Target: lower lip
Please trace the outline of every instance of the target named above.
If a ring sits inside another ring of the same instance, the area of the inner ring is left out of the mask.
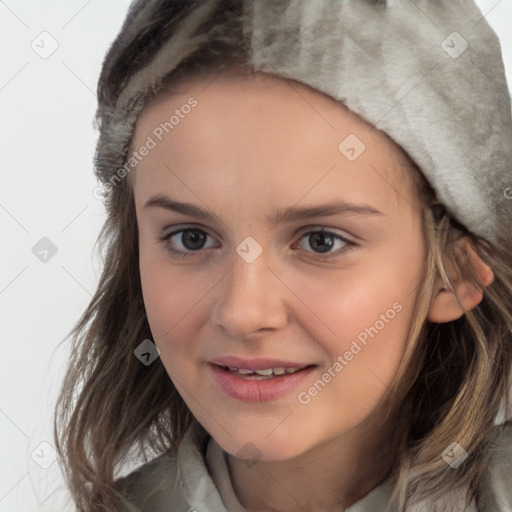
[[[231,397],[235,399],[247,402],[260,403],[266,401],[275,400],[285,395],[290,392],[300,384],[315,370],[314,366],[309,367],[293,374],[287,374],[270,379],[262,380],[256,380],[248,379],[238,375],[234,372],[224,370],[222,367],[214,364],[208,364],[212,369],[215,380],[224,392]]]

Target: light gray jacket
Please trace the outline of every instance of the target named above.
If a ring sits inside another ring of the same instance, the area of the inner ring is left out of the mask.
[[[198,437],[195,442],[191,427],[180,445],[176,458],[168,452],[143,465],[125,477],[116,482],[125,497],[123,507],[116,512],[246,512],[241,504],[237,501],[232,489],[222,448],[209,436]],[[512,512],[512,419],[505,424],[496,426],[492,434],[493,439],[490,445],[490,460],[480,490],[480,505],[478,510],[472,508],[470,512]],[[387,508],[389,489],[383,484],[376,487],[359,501],[348,508],[345,512],[398,512]],[[443,502],[416,504],[410,512],[432,512],[432,510],[449,512],[470,511],[463,506],[460,494],[454,494],[443,498]],[[223,491],[224,503],[218,490],[222,485]]]

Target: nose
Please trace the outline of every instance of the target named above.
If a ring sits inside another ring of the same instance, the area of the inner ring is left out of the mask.
[[[253,263],[248,263],[236,253],[233,258],[232,270],[228,271],[216,288],[218,294],[212,314],[213,324],[228,333],[231,337],[239,339],[247,339],[261,331],[276,330],[282,328],[288,320],[288,314],[286,298],[292,294],[283,282],[284,280],[276,271],[270,268],[268,259],[264,251]]]

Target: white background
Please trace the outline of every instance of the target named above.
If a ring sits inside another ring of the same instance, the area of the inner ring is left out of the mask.
[[[92,160],[97,135],[92,126],[96,103],[95,90],[103,56],[120,27],[129,4],[128,0],[66,0],[27,1],[0,0],[0,127],[1,153],[0,222],[2,241],[0,276],[1,345],[0,374],[0,512],[71,511],[75,507],[61,504],[66,495],[53,454],[52,417],[57,392],[64,370],[67,353],[62,342],[87,305],[95,289],[101,268],[95,254],[95,241],[104,219],[103,204],[91,194],[97,184],[92,171]],[[484,15],[501,38],[508,81],[512,85],[512,0],[476,0]],[[56,255],[43,264],[32,252],[32,247],[43,237],[48,237],[58,249]],[[45,49],[51,48],[52,40],[40,33],[46,30],[58,44],[57,50],[47,59],[42,58],[31,48],[45,36]]]

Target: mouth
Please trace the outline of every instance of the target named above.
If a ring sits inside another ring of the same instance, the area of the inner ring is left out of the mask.
[[[294,363],[294,366],[278,366],[262,364],[260,359],[257,364],[261,368],[243,368],[249,364],[236,366],[216,363],[209,363],[215,385],[213,389],[218,389],[233,399],[247,403],[260,403],[270,401],[290,399],[293,391],[300,387],[304,388],[315,372],[318,365],[309,363],[305,365]]]
[[[232,366],[216,365],[223,369],[224,371],[242,379],[249,380],[270,380],[306,371],[315,366],[313,364],[300,367],[280,367],[257,369],[240,368]]]

